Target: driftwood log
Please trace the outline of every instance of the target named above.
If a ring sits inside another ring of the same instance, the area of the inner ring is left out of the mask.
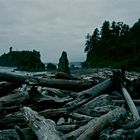
[[[101,95],[101,94],[106,92],[108,89],[112,87],[112,83],[113,84],[111,79],[108,79],[104,81],[90,88],[91,89],[84,90],[80,92],[76,93],[77,97],[76,99],[70,102],[65,105],[66,107],[70,107],[74,109],[75,109],[88,102],[94,98],[95,97]],[[84,98],[87,96],[89,98]]]
[[[121,89],[124,96],[128,105],[133,116],[134,121],[135,120],[139,120],[140,118],[139,114],[135,105],[131,97],[125,87],[121,84]]]
[[[55,75],[56,80],[57,79],[61,79],[74,80],[79,80],[81,79],[70,74],[62,72],[57,72]]]
[[[59,133],[56,129],[56,126],[54,122],[53,121],[49,119],[45,119],[44,117],[39,115],[39,114],[28,107],[24,107],[23,109],[23,113],[26,120],[29,126],[36,135],[37,135],[38,139],[39,140],[61,140],[60,135],[59,137]]]
[[[123,108],[116,108],[118,109],[113,109],[115,110],[111,111],[108,113],[98,118],[97,121],[92,123],[89,128],[80,135],[77,139],[78,140],[89,140],[95,138],[95,136],[96,136],[104,129],[113,123],[114,123],[127,116],[127,111]]]
[[[87,89],[93,86],[94,85],[92,81],[82,80],[71,80],[55,79],[50,79],[40,78],[36,78],[32,76],[23,75],[19,75],[11,73],[8,73],[0,72],[0,80],[4,81],[20,83],[33,84],[39,86],[49,87],[62,89],[76,91],[81,91],[85,89]]]
[[[77,138],[85,131],[92,125],[90,124],[95,124],[95,123],[97,119],[93,119],[86,124],[71,132],[66,134],[61,138],[66,139],[74,139],[75,140]]]
[[[19,83],[14,83],[4,82],[0,82],[0,97],[7,95],[9,93],[10,93],[15,89],[21,86],[21,84]]]

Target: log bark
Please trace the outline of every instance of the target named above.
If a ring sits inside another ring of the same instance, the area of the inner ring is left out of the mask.
[[[95,115],[95,112],[93,111],[96,107],[100,107],[105,106],[113,104],[112,103],[110,96],[108,94],[105,94],[98,96],[93,99],[85,104],[79,108],[77,110],[82,113],[93,116]]]
[[[79,125],[73,124],[68,124],[70,125],[66,124],[68,125],[62,124],[64,125],[57,125],[56,128],[57,130],[62,132],[67,133],[71,131],[73,131],[79,127]]]
[[[25,103],[28,97],[28,93],[25,91],[18,91],[18,92],[11,94],[10,94],[6,96],[1,97],[0,99],[0,103],[2,107],[16,106],[19,105],[20,107],[20,105]]]
[[[92,81],[82,80],[71,80],[55,79],[50,79],[40,78],[36,78],[32,76],[22,75],[20,75],[9,73],[0,72],[0,80],[4,80],[4,81],[20,83],[32,84],[40,86],[56,88],[61,89],[63,89],[75,91],[81,91],[85,89],[87,89],[93,86],[93,82]]]
[[[47,108],[59,108],[66,104],[68,102],[72,100],[74,98],[67,97],[61,98],[54,96],[54,97],[40,93],[36,88],[36,87],[33,86],[29,91],[29,99],[39,110],[43,110]]]
[[[22,129],[18,126],[16,124],[15,128],[15,132],[16,131],[20,138],[20,140],[38,140],[37,137],[30,128],[26,128]]]
[[[111,101],[115,103],[113,104],[119,104],[119,105],[128,103],[124,100],[118,100],[114,99]],[[140,105],[140,99],[133,99],[134,104],[136,105]]]
[[[94,118],[91,116],[89,116],[77,113],[70,113],[70,117],[71,117],[78,120],[90,120]]]
[[[61,108],[57,109],[47,109],[39,112],[39,114],[45,117],[46,118],[51,118],[56,119],[64,116],[69,114],[69,111],[65,108]]]
[[[78,137],[77,140],[90,140],[94,138],[104,129],[113,123],[114,123],[120,120],[121,119],[123,118],[121,117],[125,118],[127,114],[127,111],[123,108],[118,108],[114,110],[113,110],[97,119],[96,124],[94,121],[91,125],[91,126]]]
[[[140,119],[140,117],[136,107],[131,97],[125,87],[121,84],[121,89],[127,103],[133,116],[133,118],[135,121]]]
[[[56,80],[57,79],[61,79],[74,80],[79,80],[81,79],[70,74],[62,72],[57,72],[55,75]]]
[[[0,129],[13,129],[15,125],[17,125],[23,128],[24,127],[26,127],[26,123],[21,112],[17,112],[7,115],[0,119]]]
[[[42,94],[44,94],[52,96],[57,96],[62,98],[63,97],[68,96],[64,93],[65,92],[59,89],[53,88],[49,88],[47,87],[43,92]]]
[[[102,82],[86,90],[82,91],[78,93],[77,92],[78,96],[92,95],[90,96],[95,97],[101,95],[101,93],[105,92],[106,91],[111,87],[113,83],[111,79],[106,79],[108,80],[105,80]]]
[[[38,114],[38,113],[34,111],[28,107],[24,107],[23,109],[23,113],[24,117],[28,123],[29,126],[36,135],[37,135],[38,139],[39,140],[61,140],[60,135],[59,137],[59,133],[56,129],[56,126],[54,122],[52,120],[46,119]]]
[[[1,82],[0,85],[0,97],[5,96],[9,93],[13,91],[15,89],[21,86],[21,84],[17,83]]]
[[[140,127],[140,119],[135,121],[134,121],[124,125],[122,125],[122,128],[126,130],[131,129],[135,129],[139,127]]]
[[[0,140],[21,140],[19,136],[15,130],[13,129],[9,129],[7,130],[0,130]]]
[[[80,136],[85,130],[86,132],[86,128],[87,129],[93,124],[96,122],[96,119],[93,119],[86,124],[73,131],[69,133],[64,135],[62,138],[65,139],[74,139],[74,140]]]
[[[111,79],[108,79],[100,83],[95,86],[94,86],[91,88],[77,93],[77,95],[78,97],[74,100],[70,102],[65,105],[67,107],[76,108],[88,102],[93,99],[93,98],[102,94],[102,93],[106,93],[106,91],[110,88],[111,88],[113,83],[112,83]],[[86,95],[88,98],[85,98]],[[80,101],[81,103],[81,104],[79,103]]]

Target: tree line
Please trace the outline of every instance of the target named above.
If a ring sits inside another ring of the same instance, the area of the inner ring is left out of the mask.
[[[87,34],[86,38],[85,49],[85,53],[87,53],[86,61],[82,64],[85,67],[105,67],[110,66],[114,68],[118,68],[122,66],[123,65],[129,69],[135,69],[140,68],[140,62],[139,64],[140,56],[140,19],[131,27],[130,27],[122,22],[116,22],[114,20],[111,24],[109,21],[105,21],[102,25],[101,29],[96,28],[93,32],[93,34]]]

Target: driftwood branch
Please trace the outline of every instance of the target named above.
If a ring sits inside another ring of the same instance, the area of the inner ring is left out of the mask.
[[[121,84],[121,89],[127,103],[133,116],[133,119],[136,120],[140,119],[140,117],[136,107],[131,97],[125,87]]]

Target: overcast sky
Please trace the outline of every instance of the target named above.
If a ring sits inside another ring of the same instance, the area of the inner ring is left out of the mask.
[[[67,52],[68,54],[69,61],[84,61],[86,57],[84,53],[85,35],[88,33],[92,33],[96,27],[100,28],[102,24],[105,20],[113,21],[122,21],[127,24],[131,26],[140,18],[140,0],[0,0],[0,55],[4,53],[9,51],[9,47],[13,46],[14,50],[31,50],[35,49],[40,51],[43,62],[57,62],[63,50]]]

